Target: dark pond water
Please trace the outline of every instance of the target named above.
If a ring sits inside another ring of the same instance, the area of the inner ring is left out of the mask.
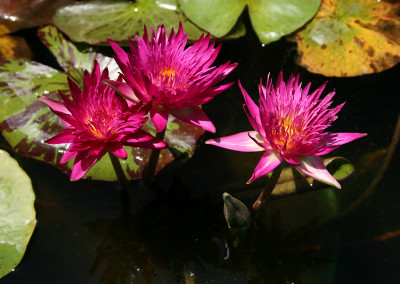
[[[296,46],[283,40],[263,47],[250,30],[248,35],[240,40],[224,42],[217,64],[231,60],[240,64],[228,81],[240,80],[254,99],[258,96],[257,86],[261,77],[264,81],[269,71],[275,80],[282,69],[286,80],[292,73],[300,73],[301,82],[312,82],[312,90],[328,80],[326,92],[336,88],[335,105],[347,101],[337,120],[331,127],[331,132],[368,132],[367,137],[345,145],[332,153],[336,156],[345,156],[355,164],[356,170],[353,176],[342,183],[343,189],[326,189],[269,201],[254,228],[241,238],[235,237],[227,230],[222,210],[222,193],[226,191],[249,203],[257,197],[257,188],[245,184],[259,158],[260,153],[240,153],[200,144],[194,156],[187,163],[169,172],[163,172],[158,176],[153,190],[145,189],[138,180],[131,183],[128,196],[122,196],[117,183],[80,180],[71,184],[68,177],[52,166],[23,157],[13,155],[31,178],[36,195],[37,225],[26,253],[21,263],[13,272],[1,279],[0,283],[398,283],[400,276],[400,238],[395,235],[400,229],[400,195],[397,179],[399,175],[399,152],[397,148],[383,176],[376,176],[384,164],[385,154],[390,144],[400,111],[399,66],[378,74],[349,78],[328,78],[310,73],[295,64]],[[228,91],[206,104],[204,108],[217,127],[217,134],[206,134],[205,140],[251,129],[242,109],[243,99],[237,84]],[[55,64],[46,51],[36,50],[37,60],[49,64]],[[35,46],[39,44],[33,29],[21,33]]]

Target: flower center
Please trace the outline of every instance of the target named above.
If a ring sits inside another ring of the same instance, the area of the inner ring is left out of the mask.
[[[162,71],[159,76],[159,82],[161,83],[165,83],[171,85],[174,77],[176,74],[176,72],[172,69],[166,69]]]
[[[114,125],[115,115],[111,114],[104,110],[97,110],[90,118],[86,123],[91,133],[97,137],[100,138],[104,139],[109,134],[113,134],[114,130],[112,129]]]
[[[276,126],[272,128],[272,133],[271,137],[273,138],[273,142],[278,148],[287,151],[285,152],[290,152],[296,149],[298,141],[302,134],[303,128],[297,123],[295,123],[293,117],[286,117],[277,120]]]

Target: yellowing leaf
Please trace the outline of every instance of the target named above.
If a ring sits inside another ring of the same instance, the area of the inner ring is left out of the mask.
[[[18,59],[32,59],[33,56],[31,51],[29,47],[26,43],[24,39],[19,37],[13,36],[0,36],[0,56],[2,57]],[[0,28],[1,30],[1,25]]]
[[[298,45],[299,63],[311,72],[331,76],[343,77],[380,72],[393,66],[400,61],[400,18],[396,13],[400,8],[400,3],[397,1],[393,3],[373,0],[324,0],[317,15],[305,28],[293,36]]]

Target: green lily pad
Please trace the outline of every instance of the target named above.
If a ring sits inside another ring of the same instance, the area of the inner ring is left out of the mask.
[[[197,25],[202,28],[208,31],[213,35],[219,37],[225,36],[232,28],[243,11],[247,4],[250,17],[253,27],[261,42],[265,44],[278,40],[283,36],[291,33],[302,26],[316,14],[321,3],[321,0],[300,0],[296,1],[288,0],[255,0],[251,1],[243,0],[177,0],[181,8],[185,15]]]
[[[127,43],[128,39],[138,35],[142,35],[144,25],[154,28],[163,24],[168,32],[174,27],[175,31],[179,28],[179,22],[183,24],[184,31],[188,33],[188,38],[191,42],[197,40],[204,32],[189,21],[183,14],[177,5],[176,0],[164,0],[160,1],[150,0],[140,0],[133,2],[84,1],[71,5],[59,9],[53,19],[55,24],[74,41],[81,42],[87,42],[93,44],[105,44],[107,38],[123,43]],[[231,37],[239,37],[245,35],[245,30],[244,25],[239,25],[236,30],[232,33]]]
[[[400,6],[399,1],[386,1],[366,0],[360,1],[338,0],[323,1],[320,10],[314,19],[307,25],[305,29],[298,32],[292,39],[297,42],[299,57],[299,64],[311,72],[327,76],[346,77],[380,72],[389,68],[400,62],[400,17],[398,13]]]
[[[39,36],[56,57],[60,65],[64,69],[65,73],[36,62],[10,59],[0,59],[0,128],[4,137],[16,152],[54,165],[69,174],[72,169],[73,161],[60,165],[59,161],[69,145],[49,145],[43,142],[61,132],[65,127],[56,115],[51,112],[48,106],[36,99],[40,96],[44,95],[60,100],[57,90],[61,90],[68,95],[69,91],[67,77],[68,75],[81,87],[84,69],[91,69],[94,59],[98,60],[102,68],[109,67],[111,71],[111,77],[117,77],[117,70],[116,63],[109,57],[103,56],[87,46],[83,48],[86,52],[81,52],[75,45],[65,39],[54,27],[49,26],[39,30]],[[157,171],[174,161],[181,162],[193,154],[197,140],[204,134],[204,130],[189,125],[183,122],[175,120],[171,117],[165,139],[171,148],[161,150],[161,157],[156,170]],[[141,178],[144,167],[147,163],[150,150],[138,148],[127,147],[128,159],[122,162],[122,166],[129,178],[134,179]],[[84,177],[100,180],[117,180],[116,176],[108,156],[104,156]],[[147,123],[143,129],[152,132],[153,124]]]
[[[34,229],[36,222],[34,203],[35,198],[30,179],[24,171],[20,168],[18,164],[7,152],[0,150],[0,241],[0,278],[7,274],[15,268],[21,260],[25,252],[26,248]]]

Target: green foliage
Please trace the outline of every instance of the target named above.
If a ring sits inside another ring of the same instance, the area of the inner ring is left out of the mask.
[[[34,229],[36,222],[34,206],[34,202],[35,198],[30,179],[17,163],[7,152],[0,150],[0,241],[0,278],[10,272],[21,260],[25,252],[26,248]]]

